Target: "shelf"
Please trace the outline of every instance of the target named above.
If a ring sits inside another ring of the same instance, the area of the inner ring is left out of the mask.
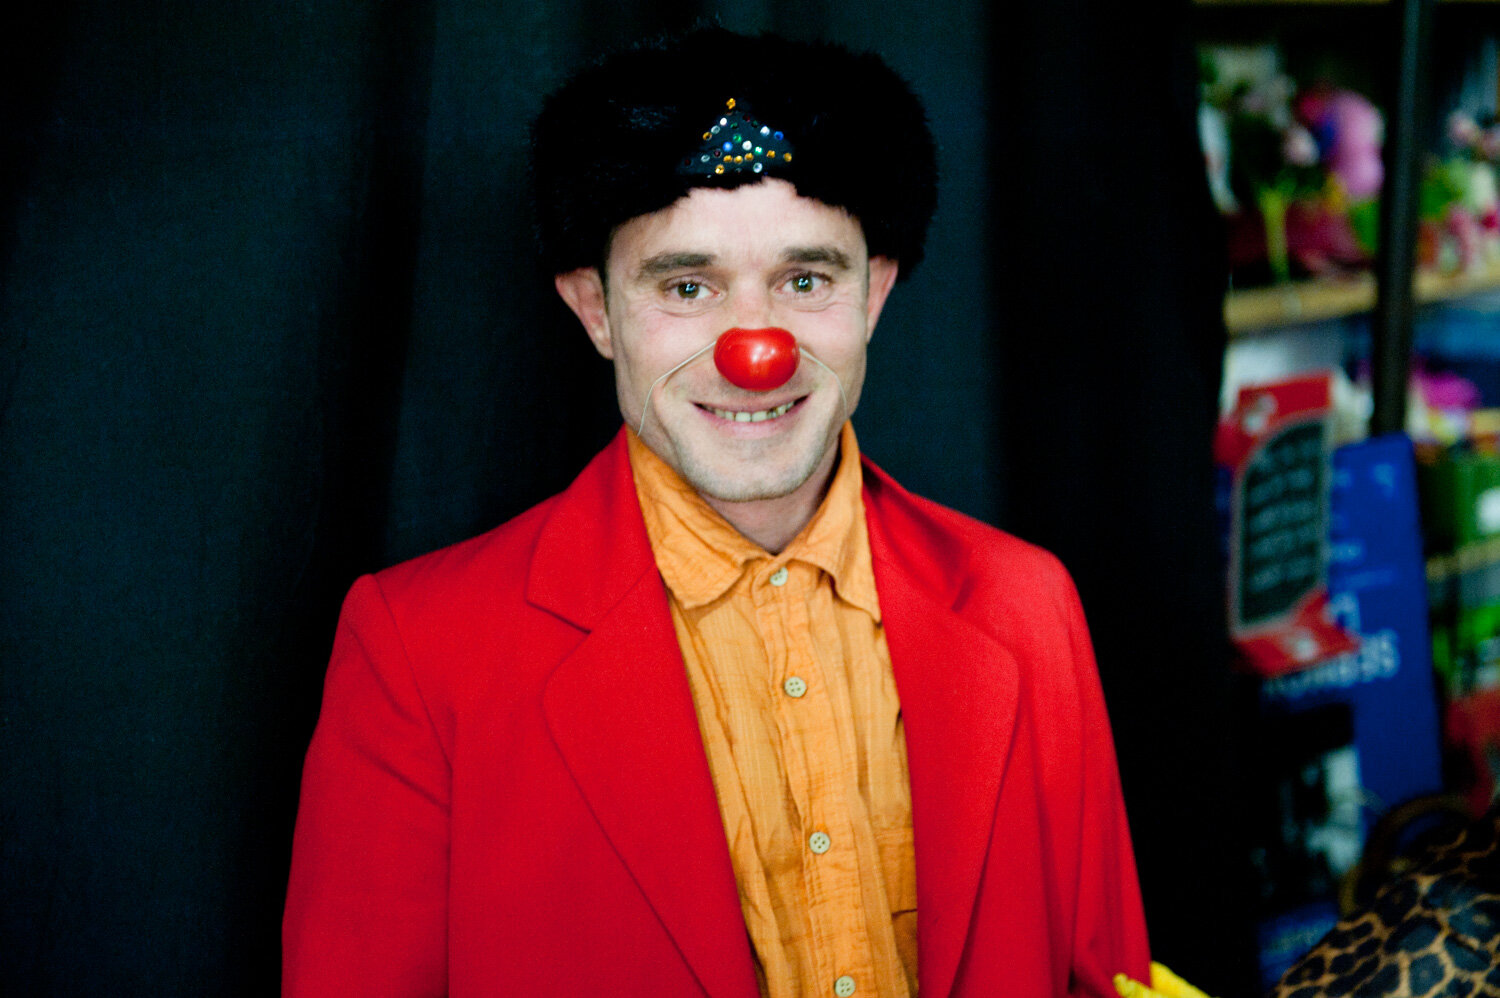
[[[1485,291],[1500,289],[1500,261],[1492,261],[1488,267],[1476,273],[1463,273],[1448,275],[1419,272],[1416,279],[1417,298],[1421,302],[1449,300]]]
[[[1212,7],[1240,7],[1287,6],[1295,5],[1302,6],[1371,6],[1388,4],[1391,0],[1193,0],[1194,5]]]
[[[1376,283],[1372,274],[1366,272],[1339,279],[1326,279],[1228,292],[1224,306],[1224,319],[1231,337],[1278,327],[1336,318],[1369,311],[1375,304]],[[1419,272],[1415,281],[1416,298],[1421,303],[1448,300],[1487,290],[1500,289],[1500,260],[1480,272],[1449,275]]]
[[[1464,573],[1488,567],[1500,562],[1500,538],[1493,538],[1464,545],[1452,553],[1429,557],[1426,562],[1426,573],[1429,582],[1442,582]]]
[[[1303,6],[1318,7],[1341,6],[1378,6],[1390,4],[1393,0],[1192,0],[1193,6],[1206,7],[1242,7]],[[1436,0],[1442,4],[1466,4],[1475,5],[1496,3],[1498,0]]]

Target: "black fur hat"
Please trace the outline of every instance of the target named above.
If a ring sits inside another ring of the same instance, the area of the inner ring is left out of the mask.
[[[712,27],[626,49],[580,72],[548,98],[533,125],[531,168],[542,262],[551,274],[602,264],[614,229],[627,220],[664,209],[696,187],[734,187],[772,175],[793,183],[801,195],[844,209],[861,222],[869,253],[898,259],[902,278],[910,275],[922,258],[926,233],[936,204],[936,150],[922,105],[905,82],[876,55],[856,53],[836,44],[797,42],[770,35],[749,37]],[[730,129],[776,153],[774,162],[765,153],[715,174],[712,168]],[[725,136],[712,130],[727,118]]]

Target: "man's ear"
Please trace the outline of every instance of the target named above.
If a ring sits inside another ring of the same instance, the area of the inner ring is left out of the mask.
[[[867,298],[867,342],[873,333],[884,304],[896,280],[899,270],[898,260],[883,256],[871,256],[868,263],[869,274]]]
[[[596,267],[587,267],[556,275],[554,281],[557,292],[567,305],[580,320],[597,351],[605,358],[613,360],[613,346],[609,328],[604,289],[600,273]]]

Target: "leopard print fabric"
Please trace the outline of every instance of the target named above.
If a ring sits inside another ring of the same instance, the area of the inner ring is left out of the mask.
[[[1344,918],[1301,961],[1288,970],[1271,994],[1271,998],[1376,998],[1380,996],[1500,996],[1500,808],[1444,846],[1438,847],[1414,868],[1378,891],[1371,905]]]

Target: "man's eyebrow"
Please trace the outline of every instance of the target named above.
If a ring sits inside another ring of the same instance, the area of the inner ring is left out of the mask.
[[[669,251],[648,258],[642,262],[637,272],[638,278],[649,278],[680,270],[700,268],[711,265],[715,259],[714,255],[698,252],[673,252]]]
[[[837,269],[849,270],[851,266],[849,256],[835,246],[808,246],[806,247],[790,247],[781,254],[783,261],[789,263],[826,264]]]

